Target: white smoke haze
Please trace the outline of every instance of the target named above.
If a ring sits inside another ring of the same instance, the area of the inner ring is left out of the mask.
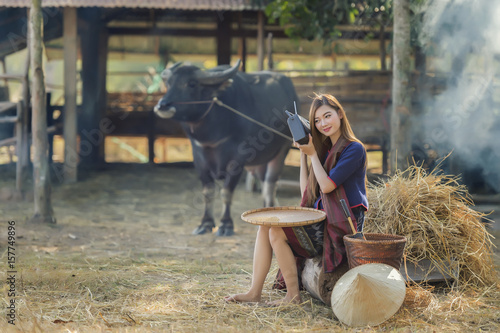
[[[420,137],[442,156],[452,151],[452,172],[482,180],[493,191],[500,192],[500,95],[499,67],[500,51],[500,0],[429,0],[423,8],[423,23],[422,32],[419,37],[428,56],[439,59],[447,59],[447,64],[437,72],[446,71],[446,89],[437,96],[431,97],[430,91],[423,95],[424,115],[421,121],[422,126],[414,130]]]

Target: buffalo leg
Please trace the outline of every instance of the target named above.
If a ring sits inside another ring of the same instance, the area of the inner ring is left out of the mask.
[[[276,192],[277,182],[282,171],[284,164],[285,159],[289,150],[289,146],[284,146],[276,156],[274,159],[267,163],[265,177],[262,188],[262,194],[264,201],[264,207],[272,207],[277,203],[275,202],[276,196]]]
[[[213,205],[215,193],[215,188],[213,184],[204,185],[203,190],[203,196],[205,205],[205,209],[201,224],[193,231],[193,234],[204,234],[208,232],[211,233],[214,227],[215,227],[213,209]]]
[[[239,173],[231,172],[226,176],[223,188],[221,190],[222,207],[222,211],[221,224],[217,231],[217,236],[230,236],[234,235],[234,228],[233,221],[231,217],[231,206],[233,194],[242,172],[242,169]]]
[[[234,235],[234,228],[233,221],[230,214],[230,209],[232,200],[233,192],[228,189],[224,187],[221,190],[222,208],[223,214],[221,218],[221,224],[217,231],[217,236],[230,236]]]
[[[257,192],[258,188],[257,181],[261,184],[263,184],[267,167],[267,166],[268,165],[264,164],[262,165],[250,167],[246,167],[247,172],[246,181],[246,190],[250,192]]]

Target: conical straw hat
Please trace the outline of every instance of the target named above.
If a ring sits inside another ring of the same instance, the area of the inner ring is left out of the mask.
[[[396,313],[404,301],[406,290],[405,282],[400,272],[391,266],[379,263],[371,263],[358,266],[350,270],[341,277],[337,282],[331,294],[331,304],[334,313],[340,321],[349,326],[354,326],[379,325],[388,319]]]

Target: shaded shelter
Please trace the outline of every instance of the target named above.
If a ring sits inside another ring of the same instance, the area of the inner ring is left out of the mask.
[[[246,57],[245,36],[258,35],[260,63],[263,64],[264,26],[264,15],[259,13],[262,7],[250,0],[210,1],[149,1],[145,3],[134,1],[105,1],[51,0],[43,2],[44,22],[44,40],[48,41],[60,37],[64,37],[64,73],[65,99],[64,114],[65,164],[63,170],[59,170],[58,174],[67,181],[76,181],[77,175],[76,168],[78,164],[92,166],[104,162],[104,137],[119,125],[115,125],[115,118],[106,118],[107,98],[106,84],[108,49],[108,40],[111,35],[143,35],[215,37],[218,64],[230,64],[231,48],[231,38],[236,37],[240,38],[240,57],[243,61],[244,70]],[[3,1],[4,7],[0,7],[0,29],[8,33],[0,37],[0,60],[11,54],[25,48],[27,43],[26,26],[27,9],[30,5],[30,1]],[[76,83],[78,74],[76,66],[79,50],[82,62],[81,76],[82,84],[82,104],[77,113],[76,94]],[[182,136],[179,126],[175,123],[167,121],[166,132]],[[154,119],[149,115],[144,121],[153,128]],[[157,50],[165,53],[165,63],[169,62],[167,50]],[[242,29],[242,21],[252,28],[246,30]],[[154,155],[151,141],[150,146],[150,159]],[[78,134],[80,138],[80,143],[77,147]]]

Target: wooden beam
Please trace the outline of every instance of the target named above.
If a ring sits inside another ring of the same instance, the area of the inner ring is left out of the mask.
[[[217,29],[187,28],[181,28],[139,27],[108,27],[107,29],[110,36],[113,35],[130,35],[153,36],[165,36],[188,37],[217,37]],[[369,35],[374,39],[379,38],[381,32],[375,31],[355,31],[347,30],[339,32],[342,34],[336,38],[338,39],[357,40],[361,40],[365,38]],[[232,31],[232,37],[238,38],[242,37],[251,38],[256,38],[256,34],[258,34],[258,26],[252,27],[247,25],[246,28],[238,29]],[[285,34],[283,30],[270,26],[265,29],[273,32],[273,38],[282,39],[289,39],[290,37]],[[389,41],[392,35],[388,32],[384,32],[384,38]]]
[[[63,120],[64,120],[63,134],[65,146],[64,149],[64,157],[63,178],[65,183],[72,183],[77,181],[78,150],[77,143],[77,91],[76,87],[77,75],[77,25],[74,23],[77,22],[77,11],[75,7],[64,7],[64,30],[63,34],[64,48],[64,97],[65,103]]]
[[[182,37],[186,36],[191,37],[191,36],[204,37],[217,37],[217,29],[202,29],[180,28],[157,28],[159,27],[142,28],[130,27],[132,28],[124,27],[108,27],[107,30],[109,35],[133,35],[156,36],[177,36]]]
[[[14,123],[18,121],[18,116],[7,116],[5,117],[1,117],[0,119],[0,123]]]

